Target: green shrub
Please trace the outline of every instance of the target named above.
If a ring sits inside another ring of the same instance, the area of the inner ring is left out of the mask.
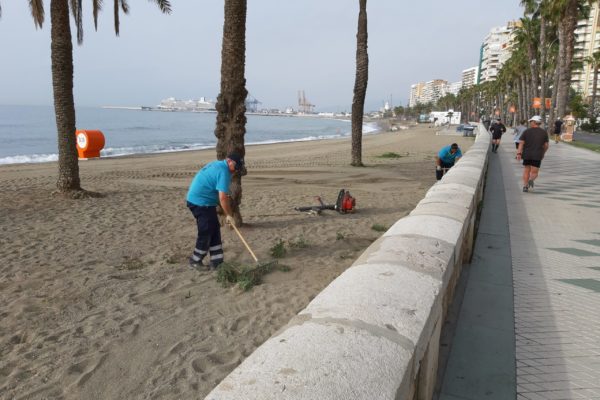
[[[289,243],[290,247],[297,248],[306,248],[310,245],[303,235],[301,235],[294,241],[290,241]]]
[[[403,157],[399,154],[394,152],[387,152],[377,157],[382,158],[392,158],[394,159]]]
[[[373,230],[379,232],[384,232],[388,230],[388,227],[385,226],[380,224],[373,224],[371,228]]]
[[[282,258],[286,255],[287,251],[285,247],[285,243],[282,239],[278,239],[278,240],[274,246],[270,249],[271,256],[275,258]]]

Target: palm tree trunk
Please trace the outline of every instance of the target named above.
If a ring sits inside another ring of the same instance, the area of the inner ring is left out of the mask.
[[[593,85],[592,92],[591,105],[590,107],[593,118],[596,118],[597,113],[596,112],[595,106],[596,100],[597,86],[599,70],[599,67],[596,63],[594,66]]]
[[[577,25],[579,0],[568,0],[563,17],[558,25],[559,41],[559,61],[560,67],[559,90],[557,100],[557,113],[560,118],[567,113],[567,106],[571,81],[571,65],[573,57],[575,37],[574,32]]]
[[[367,18],[366,5],[367,7],[367,0],[359,0],[359,4],[360,8],[359,12],[357,38],[356,63],[356,71],[353,102],[352,107],[352,160],[351,165],[356,166],[362,166],[362,131],[365,99],[368,79],[368,58],[367,45],[368,41]]]
[[[528,53],[530,61],[530,65],[531,93],[532,98],[537,97],[541,97],[539,96],[538,85],[539,87],[538,80],[539,76],[537,70],[538,70],[537,63],[537,59],[536,55],[537,51],[533,44],[528,44]]]
[[[527,94],[527,86],[525,83],[525,74],[521,74],[521,94],[523,98],[523,116],[524,120],[529,118],[529,109],[528,104],[529,106],[529,100]]]
[[[549,126],[553,126],[554,122],[556,118],[556,107],[558,96],[560,90],[559,86],[560,68],[560,63],[557,59],[554,74],[554,78],[552,94],[551,99],[551,106],[549,116]]]
[[[546,21],[542,13],[540,20],[540,60],[539,71],[541,83],[540,84],[540,96],[542,100],[542,106],[541,110],[540,115],[545,123],[545,116],[546,112],[545,107],[546,102],[545,101],[547,90],[547,86],[545,69],[546,57],[547,50],[546,49]]]
[[[225,0],[223,36],[221,62],[221,84],[216,106],[217,116],[215,134],[217,138],[217,159],[224,159],[230,153],[234,152],[243,157],[245,153],[244,139],[247,119],[245,115],[246,110],[245,103],[247,95],[245,75],[245,43],[247,0]],[[231,181],[230,188],[231,208],[237,225],[241,225],[243,221],[239,208],[242,198],[241,176],[246,174],[245,170],[240,173],[234,174]]]
[[[55,112],[58,140],[58,174],[57,187],[59,192],[66,193],[77,191],[81,191],[75,133],[76,129],[73,93],[73,69],[72,40],[70,28],[68,0],[51,0],[51,62]]]

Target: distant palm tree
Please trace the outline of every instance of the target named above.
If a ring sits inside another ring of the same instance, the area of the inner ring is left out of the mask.
[[[356,71],[354,91],[354,97],[352,107],[352,160],[351,164],[354,166],[362,166],[362,131],[364,111],[364,107],[368,78],[368,54],[367,49],[368,45],[367,14],[366,8],[367,4],[367,0],[359,0],[359,11],[357,40],[356,63]]]
[[[592,54],[592,55],[585,58],[584,61],[590,64],[592,68],[593,72],[593,83],[591,99],[589,111],[590,114],[589,117],[596,117],[596,108],[595,106],[597,94],[598,79],[600,66],[600,52],[598,51]]]
[[[247,0],[224,0],[224,21],[221,60],[221,86],[216,105],[217,115],[215,134],[217,138],[217,159],[224,159],[231,152],[238,153],[242,158],[245,154],[244,139],[247,119],[245,115],[246,109],[245,102],[247,95],[245,73],[245,41]],[[241,173],[236,173],[232,178],[230,189],[232,213],[237,225],[241,225],[243,221],[239,208],[242,196],[241,176],[246,174],[245,168]]]
[[[51,26],[51,63],[55,114],[58,138],[58,174],[57,187],[59,192],[74,197],[81,197],[85,192],[81,189],[75,136],[76,124],[73,94],[73,50],[69,14],[69,9],[73,16],[77,32],[77,40],[80,45],[83,40],[82,17],[82,0],[50,0]],[[36,28],[41,28],[45,18],[43,0],[29,0],[30,9]],[[129,8],[126,0],[114,0],[115,33],[119,34],[119,8],[126,14]],[[102,5],[102,0],[92,0],[93,12],[95,25],[97,28],[97,17]],[[170,2],[166,0],[154,0],[164,13],[171,13]]]

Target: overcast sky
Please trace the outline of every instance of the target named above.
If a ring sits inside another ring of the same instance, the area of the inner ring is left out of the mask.
[[[120,38],[115,37],[112,22],[112,2],[105,2],[105,9],[100,18],[98,32],[93,29],[90,1],[84,1],[84,44],[74,47],[74,91],[76,104],[82,106],[118,105],[123,106],[155,105],[166,97],[189,98],[217,98],[220,82],[220,52],[223,18],[223,1],[172,0],[173,14],[164,16],[151,1],[130,1],[130,15],[122,17]],[[263,103],[263,107],[296,107],[298,90],[304,90],[307,98],[322,111],[350,111],[354,81],[358,0],[248,0],[246,77],[248,91]],[[369,79],[366,104],[368,110],[377,109],[390,98],[394,105],[406,105],[411,83],[439,78],[454,81],[460,80],[461,70],[477,65],[481,42],[491,28],[522,16],[519,0],[370,0],[367,5],[369,30]],[[46,22],[41,30],[35,29],[26,0],[0,0],[3,9],[0,25],[0,104],[35,105],[52,105],[52,93],[50,61],[50,6],[46,0]]]

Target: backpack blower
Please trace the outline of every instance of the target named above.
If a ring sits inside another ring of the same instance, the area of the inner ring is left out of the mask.
[[[344,189],[341,189],[338,194],[338,196],[335,204],[331,205],[325,205],[319,196],[315,197],[319,201],[320,205],[301,207],[295,207],[294,209],[298,211],[305,212],[320,214],[322,210],[333,210],[337,211],[342,214],[351,213],[355,212],[356,202],[355,198],[351,196],[350,192]]]

